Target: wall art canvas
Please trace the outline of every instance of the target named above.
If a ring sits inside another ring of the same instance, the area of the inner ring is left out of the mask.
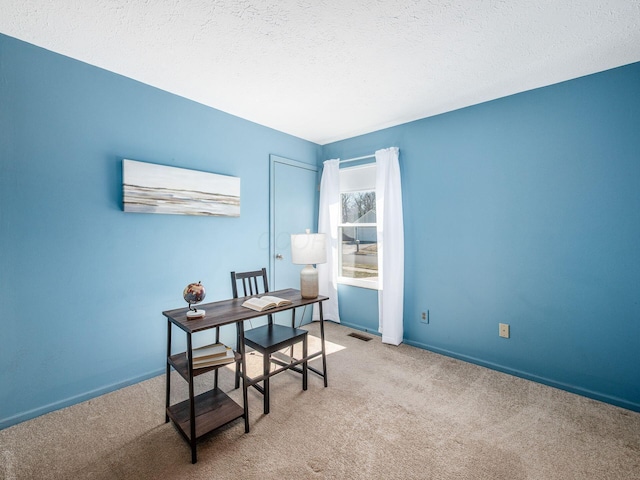
[[[240,217],[240,178],[236,177],[148,163],[125,159],[123,163],[123,207],[125,212],[215,216]]]

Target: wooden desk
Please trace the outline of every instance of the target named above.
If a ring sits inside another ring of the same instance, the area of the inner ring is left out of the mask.
[[[289,368],[295,369],[298,364],[321,355],[323,362],[322,371],[308,367],[311,371],[323,377],[325,388],[327,384],[326,359],[324,333],[324,324],[322,304],[329,297],[322,296],[312,299],[303,299],[297,289],[286,289],[267,293],[271,295],[290,300],[293,304],[258,313],[241,305],[249,297],[245,297],[198,305],[198,308],[206,311],[206,316],[196,319],[187,319],[188,307],[161,312],[167,319],[166,410],[165,421],[173,420],[179,431],[190,445],[192,454],[192,464],[197,462],[196,439],[240,417],[244,417],[245,433],[249,433],[249,421],[247,395],[247,388],[265,379],[265,374],[249,380],[247,376],[244,340],[244,321],[259,317],[284,311],[294,310],[299,307],[318,303],[320,316],[321,350],[271,372],[269,377]],[[216,328],[216,342],[219,342],[219,327],[235,323],[239,340],[237,347],[236,361],[241,363],[243,383],[243,406],[239,405],[217,387],[217,374],[220,366],[208,367],[194,370],[192,362],[192,334]],[[189,399],[174,405],[170,405],[170,374],[172,366],[189,384]],[[194,377],[215,370],[214,389],[194,397]],[[176,354],[171,353],[172,325],[177,326],[187,334],[187,351]]]

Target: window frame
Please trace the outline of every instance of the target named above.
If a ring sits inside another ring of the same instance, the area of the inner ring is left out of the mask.
[[[360,278],[346,277],[341,275],[342,271],[342,257],[343,253],[342,244],[342,228],[365,227],[372,227],[376,229],[376,244],[377,242],[377,223],[364,223],[342,222],[342,211],[340,211],[340,220],[337,226],[337,232],[339,243],[337,265],[338,270],[337,275],[337,283],[340,284],[375,290],[379,290],[381,285],[380,276],[365,278]],[[355,193],[371,191],[375,192],[375,183],[368,188],[358,189],[343,188],[343,176],[341,175],[340,197],[346,193]],[[369,163],[367,164],[354,166],[341,169],[341,173],[345,170],[352,171],[356,169],[375,169],[376,163]],[[373,177],[375,180],[375,173]]]

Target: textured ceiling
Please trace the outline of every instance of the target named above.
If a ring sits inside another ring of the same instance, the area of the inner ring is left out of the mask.
[[[234,0],[0,0],[0,32],[284,132],[323,144],[557,82],[640,61],[640,0]]]

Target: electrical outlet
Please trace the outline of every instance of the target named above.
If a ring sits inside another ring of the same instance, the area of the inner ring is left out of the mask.
[[[421,322],[424,323],[429,324],[429,311],[427,310],[426,312],[422,312],[421,315]]]
[[[510,328],[509,324],[499,323],[499,336],[505,338],[510,338]]]

